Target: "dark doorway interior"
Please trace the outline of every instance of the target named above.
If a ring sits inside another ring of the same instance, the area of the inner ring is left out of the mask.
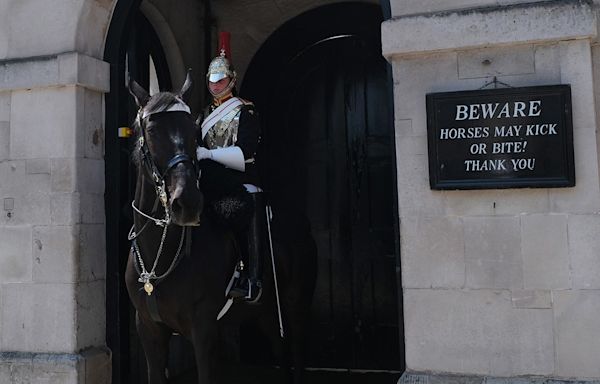
[[[312,10],[286,23],[264,43],[247,70],[241,94],[257,104],[264,122],[262,160],[265,187],[274,193],[285,194],[306,210],[319,246],[319,276],[314,300],[309,365],[320,370],[309,372],[309,382],[395,383],[404,367],[401,303],[395,198],[395,172],[390,90],[387,64],[380,55],[381,7],[363,3],[341,3]],[[105,59],[111,63],[111,90],[106,99],[106,187],[107,253],[107,343],[113,353],[113,383],[145,383],[145,362],[133,324],[133,317],[124,285],[123,274],[129,246],[126,236],[131,224],[130,207],[133,185],[129,153],[132,142],[117,136],[117,127],[128,126],[135,117],[135,109],[124,85],[127,70],[142,85],[149,87],[149,58],[154,62],[160,89],[171,89],[169,73],[158,38],[138,9],[141,0],[119,0],[108,38]],[[263,343],[251,328],[242,328],[240,357],[244,366],[224,373],[238,372],[229,382],[268,382],[273,372],[262,368],[274,363],[269,351],[259,349]],[[181,372],[179,383],[194,382],[194,374],[186,371],[193,363],[189,346],[177,339],[171,346],[172,367]]]
[[[106,97],[105,201],[106,215],[107,265],[106,302],[106,326],[107,344],[112,352],[112,384],[145,383],[145,360],[135,330],[134,316],[125,287],[124,273],[130,245],[127,234],[132,224],[132,216],[130,204],[134,194],[135,182],[135,173],[130,156],[133,146],[132,139],[118,136],[118,127],[129,127],[135,118],[137,109],[126,88],[126,77],[130,76],[146,89],[150,89],[151,82],[156,84],[161,91],[171,89],[171,81],[166,59],[158,37],[151,25],[139,10],[140,0],[120,0],[117,4],[110,30],[105,53],[105,60],[111,64],[111,90]]]
[[[248,69],[241,95],[257,103],[264,125],[262,159],[264,184],[271,193],[282,195],[304,209],[309,218],[319,251],[319,272],[313,307],[313,317],[309,367],[357,371],[371,370],[403,372],[404,355],[399,284],[395,198],[395,163],[387,62],[381,57],[380,26],[383,18],[380,7],[371,4],[343,3],[323,7],[307,12],[284,25],[263,45]],[[249,344],[256,345],[250,331],[243,335]],[[253,353],[254,360],[260,360],[259,354]]]

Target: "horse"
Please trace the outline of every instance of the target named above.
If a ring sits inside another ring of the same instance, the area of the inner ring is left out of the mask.
[[[193,346],[199,384],[212,384],[216,382],[216,352],[218,344],[219,315],[226,304],[225,292],[240,257],[239,245],[229,229],[217,224],[207,212],[198,163],[195,159],[196,138],[198,127],[184,98],[191,85],[190,73],[178,92],[160,92],[152,96],[134,80],[129,80],[128,87],[139,109],[134,126],[136,145],[133,156],[137,169],[135,196],[133,201],[134,223],[129,235],[132,245],[127,264],[125,277],[128,294],[136,312],[136,328],[146,357],[149,384],[167,384],[168,343],[174,331],[189,340]],[[282,204],[280,209],[273,204],[272,236],[273,262],[265,260],[262,297],[259,306],[235,302],[224,320],[239,321],[250,316],[275,329],[271,341],[281,356],[287,379],[297,384],[303,381],[304,359],[308,315],[316,278],[316,246],[307,223],[290,205]],[[279,317],[276,305],[279,300],[281,309]]]

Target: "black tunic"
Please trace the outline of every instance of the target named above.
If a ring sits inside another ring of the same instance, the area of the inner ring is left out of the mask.
[[[245,164],[245,172],[241,172],[224,166],[212,160],[205,159],[199,162],[202,171],[201,182],[201,187],[210,200],[224,196],[236,194],[243,188],[243,184],[252,184],[256,186],[260,186],[256,161]],[[256,159],[256,153],[260,138],[260,121],[254,105],[250,103],[246,103],[241,107],[237,136],[237,140],[234,144],[241,149],[245,160],[250,159]],[[205,109],[201,121],[217,107],[212,104]],[[197,137],[198,145],[206,147],[202,139],[202,133],[199,128]]]

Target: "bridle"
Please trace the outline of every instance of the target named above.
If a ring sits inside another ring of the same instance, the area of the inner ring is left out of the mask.
[[[131,204],[134,211],[147,219],[147,220],[137,234],[133,225],[127,237],[132,243],[132,250],[135,254],[134,265],[139,276],[138,281],[144,284],[143,288],[149,296],[154,289],[152,281],[156,284],[172,272],[178,263],[186,232],[189,232],[189,228],[182,228],[179,244],[174,258],[166,272],[159,276],[156,275],[155,270],[158,264],[171,220],[168,203],[169,198],[165,180],[171,170],[181,163],[190,163],[197,177],[196,181],[198,186],[200,175],[197,160],[184,153],[174,155],[167,163],[165,169],[161,172],[157,166],[147,145],[146,140],[145,118],[154,113],[181,111],[190,113],[189,107],[178,97],[179,102],[164,110],[152,112],[148,112],[141,108],[138,112],[136,119],[140,130],[139,147],[145,170],[150,176],[154,184],[156,195],[156,200],[152,209],[152,215],[160,202],[164,211],[164,219],[159,219],[145,213],[135,205],[135,198]],[[147,271],[136,240],[150,222],[163,228],[161,239],[152,269]],[[191,236],[188,235],[187,248],[191,248]]]
[[[190,163],[192,166],[197,177],[197,184],[199,183],[200,175],[197,160],[184,153],[180,153],[173,156],[167,163],[165,168],[161,173],[157,166],[147,145],[146,140],[145,118],[153,114],[164,112],[184,111],[190,113],[189,107],[181,99],[177,98],[178,102],[164,110],[154,111],[149,112],[144,110],[144,107],[139,109],[136,119],[140,130],[139,147],[141,154],[141,158],[146,171],[150,176],[153,181],[157,197],[161,203],[165,212],[165,219],[156,219],[144,213],[135,206],[135,202],[132,200],[132,206],[134,210],[143,216],[155,222],[156,225],[163,226],[168,226],[171,222],[168,206],[168,194],[165,180],[171,170],[181,163]]]

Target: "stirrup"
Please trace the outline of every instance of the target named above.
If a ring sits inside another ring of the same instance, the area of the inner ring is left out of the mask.
[[[262,295],[262,284],[259,280],[253,283],[252,281],[248,280],[248,292],[246,296],[245,297],[245,301],[250,304],[255,304],[259,302]]]
[[[262,286],[261,282],[256,282],[252,283],[249,278],[241,278],[236,281],[236,285],[231,288],[229,295],[236,300],[242,300],[250,304],[254,304],[258,303],[262,295]]]

